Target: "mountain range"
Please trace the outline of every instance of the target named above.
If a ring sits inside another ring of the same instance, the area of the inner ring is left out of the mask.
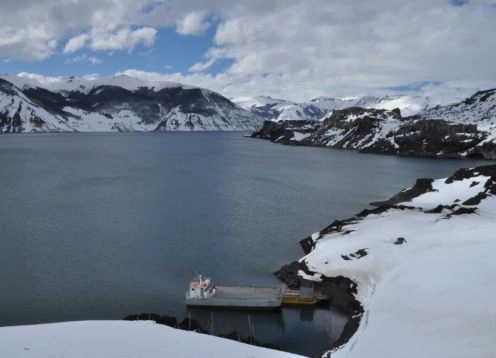
[[[266,121],[260,130],[253,133],[251,137],[267,139],[280,144],[321,146],[342,149],[353,149],[368,153],[392,154],[452,158],[475,158],[496,159],[496,88],[484,91],[479,91],[472,96],[456,103],[424,109],[413,116],[403,116],[399,108],[393,110],[352,107],[336,110],[322,121],[303,120],[295,121]]]
[[[0,132],[167,131],[256,131],[253,136],[287,144],[310,145],[356,149],[366,152],[454,157],[469,156],[491,158],[496,126],[496,89],[478,92],[469,98],[462,100],[405,95],[350,97],[343,98],[319,97],[300,103],[264,96],[227,98],[211,90],[170,82],[147,81],[124,75],[105,77],[61,77],[53,78],[21,74],[2,74],[0,78]]]
[[[118,76],[86,79],[73,77],[59,78],[52,80],[41,80],[24,76],[10,75],[0,75],[0,132],[122,131],[159,131],[182,130],[223,131],[243,131],[252,130],[262,125],[262,118],[239,107],[218,93],[202,88],[187,86],[178,83],[145,81],[124,75]]]
[[[318,97],[306,102],[299,103],[281,99],[275,99],[269,96],[245,97],[237,97],[230,99],[235,103],[247,110],[267,120],[275,121],[294,120],[322,120],[333,111],[351,107],[357,107],[375,109],[384,109],[391,110],[396,108],[400,109],[402,115],[407,116],[415,115],[421,112],[434,107],[446,105],[460,100],[459,98],[441,97],[428,97],[408,95],[387,95],[379,97],[375,96],[351,97],[340,98],[336,97]]]

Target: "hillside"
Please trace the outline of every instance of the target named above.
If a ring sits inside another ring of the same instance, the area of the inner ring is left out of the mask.
[[[496,282],[492,277],[496,265],[493,254],[496,249],[494,230],[496,219],[496,165],[460,170],[447,179],[421,179],[412,187],[404,190],[389,200],[375,203],[378,208],[364,211],[347,220],[337,220],[329,226],[305,239],[308,255],[282,269],[283,277],[293,287],[301,279],[314,280],[320,289],[335,287],[335,281],[352,280],[343,294],[339,287],[331,292],[331,297],[337,298],[349,291],[359,303],[351,315],[358,323],[332,354],[333,358],[348,357],[492,357],[495,351],[496,317],[492,298],[496,292]]]
[[[450,158],[475,158],[496,159],[496,118],[496,90],[488,90],[477,94],[459,103],[427,109],[414,116],[404,117],[399,109],[388,110],[382,109],[368,109],[360,107],[352,107],[333,111],[331,115],[320,122],[310,121],[299,121],[265,122],[263,127],[258,131],[253,133],[251,137],[266,139],[282,144],[320,146],[341,149],[352,149],[367,153],[388,154]]]
[[[204,89],[182,85],[177,83],[144,81],[126,76],[118,76],[90,79],[72,78],[62,78],[49,82],[12,75],[1,75],[0,80],[0,132],[52,132],[75,131],[182,131],[241,131],[252,130],[261,124],[261,118],[239,107],[218,93]]]

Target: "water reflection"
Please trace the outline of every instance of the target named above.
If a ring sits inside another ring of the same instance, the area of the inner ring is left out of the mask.
[[[346,316],[334,307],[324,306],[314,307],[285,307],[277,310],[265,311],[239,310],[191,307],[188,312],[192,319],[196,320],[205,328],[209,327],[213,317],[213,333],[217,335],[226,334],[236,330],[243,336],[248,336],[250,332],[250,322],[253,326],[256,340],[264,344],[269,344],[285,351],[319,358],[340,335],[347,320]]]

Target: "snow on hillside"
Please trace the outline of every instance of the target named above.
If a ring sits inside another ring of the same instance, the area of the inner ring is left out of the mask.
[[[280,99],[276,99],[269,96],[258,96],[254,97],[246,96],[241,96],[239,97],[231,98],[232,102],[237,104],[244,108],[260,107],[269,106],[280,106],[293,105],[297,103],[291,101]]]
[[[7,127],[6,123],[12,126],[12,122],[18,121],[19,124],[23,124],[26,131],[30,132],[43,131],[73,131],[71,127],[66,123],[64,118],[56,114],[51,113],[29,99],[19,90],[7,82],[3,82],[0,78],[0,134]]]
[[[166,357],[183,358],[194,358],[219,357],[242,358],[264,357],[269,358],[288,357],[300,357],[289,353],[266,349],[208,335],[179,330],[147,321],[82,321],[39,325],[7,327],[0,327],[0,356],[8,358],[22,358],[26,357],[47,358],[63,357],[78,358],[162,358]]]
[[[411,116],[435,106],[444,105],[455,102],[456,99],[439,97],[439,98],[405,95],[390,95],[381,97],[370,96],[337,98],[320,96],[307,102],[298,103],[264,96],[252,97],[241,97],[233,98],[232,101],[242,107],[265,118],[267,120],[277,121],[292,120],[322,120],[336,110],[354,107],[359,107],[369,109],[379,109],[392,110],[396,108],[400,109],[402,116]]]
[[[29,74],[11,75],[0,75],[0,132],[122,131],[248,131],[253,130],[262,124],[262,118],[237,106],[221,95],[210,90],[166,82],[145,81],[124,75],[108,77],[82,78],[48,78]]]
[[[322,275],[329,277],[345,276],[358,284],[357,298],[365,309],[357,332],[346,344],[331,354],[333,358],[348,357],[413,357],[493,357],[496,351],[496,310],[494,306],[496,261],[493,256],[496,251],[496,165],[468,170],[460,170],[452,178],[432,181],[431,190],[407,200],[409,190],[403,191],[395,203],[403,206],[385,207],[377,213],[351,219],[339,230],[326,234],[316,233],[311,236],[317,246],[308,255],[301,259],[311,271],[310,275],[300,271],[300,276],[319,281]],[[367,255],[357,255],[358,250],[364,250]]]
[[[390,95],[382,97],[366,96],[358,99],[354,105],[358,107],[379,109],[392,110],[396,108],[400,109],[402,116],[411,116],[419,113],[420,112],[439,105],[446,105],[457,101],[453,98],[443,97],[429,97],[406,95]]]
[[[393,154],[409,156],[420,156],[454,158],[475,158],[496,159],[496,126],[484,125],[474,115],[473,122],[461,123],[439,119],[432,119],[421,114],[413,117],[402,117],[398,109],[388,110],[357,107],[350,107],[345,109],[335,110],[321,122],[308,120],[292,121],[264,122],[263,126],[257,131],[252,133],[251,137],[264,139],[283,144],[310,146],[319,146],[340,149],[353,149],[368,153]],[[304,133],[304,136],[294,135],[294,132]]]
[[[425,119],[440,118],[450,121],[462,123],[473,123],[482,126],[496,128],[496,88],[484,91],[479,91],[472,96],[462,101],[449,105],[436,107],[420,113],[420,117]]]

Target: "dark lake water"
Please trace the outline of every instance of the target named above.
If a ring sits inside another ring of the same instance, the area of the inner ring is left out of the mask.
[[[183,318],[188,315],[183,299],[189,278],[197,271],[223,284],[279,285],[271,273],[282,265],[303,256],[297,241],[337,219],[346,218],[363,209],[372,201],[386,198],[403,188],[412,185],[417,177],[444,177],[463,166],[472,166],[488,162],[419,159],[359,154],[349,151],[283,146],[264,141],[245,138],[239,133],[132,133],[128,134],[32,134],[0,136],[0,326],[86,319],[120,319],[131,313],[151,312]],[[252,312],[214,311],[215,331],[222,334],[228,326],[244,333],[248,332],[247,313],[251,316],[259,340],[277,345],[288,351],[312,355],[320,354],[341,332],[345,318],[334,310],[283,309],[276,312]],[[206,325],[212,311],[194,309],[190,314]]]

